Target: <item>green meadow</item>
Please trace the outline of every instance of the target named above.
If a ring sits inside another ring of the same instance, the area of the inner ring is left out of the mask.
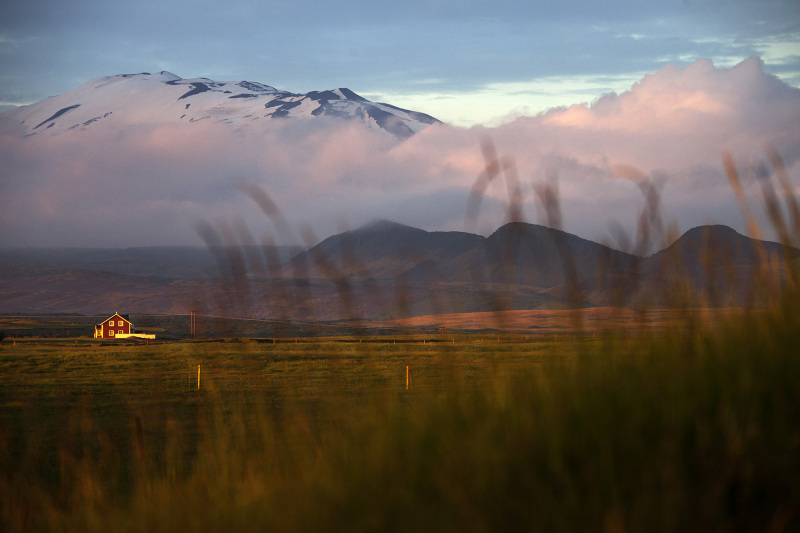
[[[48,339],[4,340],[0,346],[0,528],[4,531],[414,531],[515,531],[790,531],[800,524],[800,377],[798,299],[786,297],[765,313],[728,318],[711,331],[683,323],[659,336],[575,338],[555,342],[551,336],[434,336],[284,340],[280,342],[248,340],[130,344]]]

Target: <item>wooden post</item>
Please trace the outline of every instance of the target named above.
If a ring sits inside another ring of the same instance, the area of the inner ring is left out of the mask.
[[[409,367],[407,364],[406,371],[406,390],[410,389],[409,388]]]
[[[200,388],[200,365],[198,365],[197,383],[197,389],[199,392]]]

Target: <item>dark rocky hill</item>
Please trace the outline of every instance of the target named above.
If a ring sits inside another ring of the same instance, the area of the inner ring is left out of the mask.
[[[422,264],[435,264],[456,258],[473,249],[485,240],[482,236],[461,232],[430,232],[384,220],[380,220],[354,230],[332,236],[307,251],[297,255],[290,263],[285,271],[287,275],[314,278],[338,278],[355,277],[363,279],[393,279]]]
[[[441,278],[450,280],[528,285],[547,288],[578,281],[605,272],[627,271],[636,265],[639,258],[562,231],[537,225],[518,222],[506,224],[465,255],[442,261],[439,266]]]
[[[746,237],[720,225],[692,229],[663,251],[643,259],[555,229],[517,222],[501,227],[488,238],[463,232],[430,232],[392,222],[380,221],[330,237],[317,245],[290,258],[297,249],[280,249],[285,265],[267,272],[252,266],[262,264],[265,250],[248,249],[160,248],[113,250],[0,250],[0,312],[178,313],[196,309],[223,316],[258,317],[310,321],[384,318],[511,309],[557,309],[581,306],[728,306],[759,305],[758,290],[765,282],[778,283],[791,263],[796,268],[800,250]]]

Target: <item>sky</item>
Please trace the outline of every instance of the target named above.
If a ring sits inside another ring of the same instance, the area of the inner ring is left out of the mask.
[[[536,222],[548,218],[536,194],[545,186],[558,188],[565,230],[624,249],[634,239],[643,205],[643,183],[651,183],[659,189],[664,219],[681,231],[705,223],[724,223],[744,232],[746,228],[724,171],[722,155],[731,152],[756,216],[762,189],[757,177],[776,172],[764,146],[774,146],[783,157],[796,190],[800,158],[800,6],[796,0],[562,1],[295,2],[43,1],[0,1],[0,111],[69,91],[97,76],[167,70],[182,77],[256,81],[294,92],[347,87],[367,98],[427,113],[448,124],[432,127],[402,142],[345,122],[282,123],[257,138],[245,139],[215,124],[183,129],[155,124],[128,133],[99,129],[79,140],[66,136],[24,141],[0,131],[0,246],[130,246],[202,243],[195,230],[199,220],[256,241],[272,228],[241,186],[244,181],[261,187],[281,206],[293,232],[279,237],[289,244],[302,244],[380,217],[432,230],[465,229],[464,213],[472,189],[486,162],[481,147],[491,143],[506,168],[505,178],[516,176],[527,219]],[[475,231],[488,234],[507,219],[508,190],[501,176],[486,189]]]
[[[551,107],[591,101],[605,93],[625,91],[636,81],[668,64],[687,65],[699,58],[709,58],[718,66],[731,66],[752,55],[763,58],[768,72],[800,87],[800,4],[795,0],[657,0],[652,2],[573,0],[555,2],[535,0],[407,0],[403,2],[302,0],[294,2],[235,0],[226,1],[116,0],[1,0],[0,5],[0,106],[32,103],[72,89],[90,79],[106,75],[167,70],[185,78],[206,77],[220,81],[250,80],[298,93],[345,86],[370,99],[423,111],[453,125],[495,125],[520,115],[534,114]]]

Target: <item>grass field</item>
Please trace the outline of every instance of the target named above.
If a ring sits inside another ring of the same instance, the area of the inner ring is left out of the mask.
[[[0,316],[0,325],[15,333],[0,342],[0,531],[544,531],[549,532],[800,531],[800,279],[797,262],[785,262],[781,271],[754,270],[751,305],[732,313],[729,309],[637,309],[626,314],[607,310],[423,317],[377,325],[393,335],[325,338],[306,325],[282,324],[282,338],[157,342],[101,342],[75,336],[89,324],[64,319],[55,337],[35,336],[48,327]],[[783,221],[767,189],[765,205],[787,246],[800,236],[800,205],[786,192],[792,227]],[[484,329],[505,325],[505,333],[422,335],[419,330],[465,327]],[[263,331],[263,326],[222,323],[214,332]],[[150,325],[177,336],[186,331],[185,321]],[[535,319],[548,334],[512,334]],[[676,301],[689,289],[676,278]],[[727,169],[736,194],[736,169]],[[719,274],[726,269],[705,257]]]
[[[800,524],[800,403],[797,305],[789,301],[767,313],[722,319],[713,331],[687,328],[649,338],[587,337],[561,340],[523,335],[303,340],[299,342],[218,341],[131,345],[55,339],[5,340],[0,345],[0,526],[3,531],[353,530],[730,531],[791,531]]]

